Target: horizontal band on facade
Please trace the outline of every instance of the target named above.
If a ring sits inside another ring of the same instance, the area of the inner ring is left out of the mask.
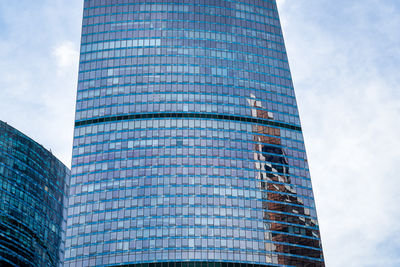
[[[159,262],[143,263],[123,265],[119,266],[121,267],[275,267],[280,265],[272,264],[253,264],[249,263],[229,262],[215,262],[211,261],[207,262],[192,262],[188,261],[190,262]],[[316,258],[315,261],[316,266],[321,266],[319,262],[322,260]]]
[[[86,120],[79,121],[75,122],[75,127],[77,127],[100,123],[107,122],[115,122],[120,121],[140,119],[159,118],[199,118],[210,119],[227,120],[243,122],[255,123],[270,126],[284,128],[301,132],[302,131],[301,127],[279,122],[264,119],[247,117],[236,116],[228,115],[212,114],[200,113],[143,113],[141,114],[134,114],[104,117]]]

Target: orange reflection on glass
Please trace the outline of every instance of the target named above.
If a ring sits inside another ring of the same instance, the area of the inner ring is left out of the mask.
[[[269,230],[264,236],[266,241],[265,246],[266,251],[274,252],[282,254],[273,254],[267,257],[267,262],[278,264],[302,266],[325,266],[322,262],[310,259],[299,258],[283,254],[290,254],[312,257],[313,258],[322,259],[322,255],[319,237],[319,231],[311,228],[317,228],[316,221],[308,217],[309,213],[309,209],[305,208],[303,201],[298,195],[296,190],[291,184],[291,179],[289,175],[289,164],[282,145],[281,129],[263,125],[255,124],[252,129],[254,134],[253,140],[255,143],[254,151],[255,168],[259,171],[256,178],[260,180],[259,186],[263,191],[263,209],[264,229]],[[251,107],[252,116],[263,119],[274,120],[274,113],[262,109],[261,101],[256,100],[253,94],[247,101]],[[301,247],[292,245],[306,246],[310,248]]]

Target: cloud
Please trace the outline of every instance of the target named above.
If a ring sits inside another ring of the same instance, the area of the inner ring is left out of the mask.
[[[53,51],[53,55],[56,59],[57,64],[60,69],[62,70],[66,68],[73,68],[77,66],[78,62],[79,55],[79,51],[77,48],[77,44],[71,41],[64,41],[56,46]]]
[[[70,165],[71,155],[73,123],[78,67],[78,54],[82,9],[82,1],[75,0],[67,1],[39,0],[34,2],[26,0],[8,2],[0,8],[0,31],[2,37],[0,41],[0,98],[2,102],[0,112],[0,118],[29,136],[49,149],[66,164]]]
[[[400,262],[399,248],[400,212],[396,205],[400,200],[400,196],[397,191],[400,185],[398,177],[400,158],[398,133],[400,129],[400,100],[399,89],[400,79],[396,70],[400,62],[400,55],[398,47],[400,36],[392,34],[400,27],[399,6],[387,1],[340,1],[333,4],[326,0],[313,1],[297,1],[283,7],[280,11],[284,21],[283,25],[303,126],[318,209],[327,266],[399,266]]]
[[[276,2],[279,8],[283,7],[284,3],[285,5],[286,0],[277,0]]]

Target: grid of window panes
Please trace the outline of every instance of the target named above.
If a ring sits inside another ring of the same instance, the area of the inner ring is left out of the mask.
[[[296,103],[275,1],[259,0],[203,0],[189,1],[167,0],[85,0],[84,5],[82,39],[76,114],[66,246],[66,266],[107,266],[138,263],[195,261],[252,263],[275,266],[324,266],[313,196]]]
[[[64,246],[66,219],[66,211],[64,205],[66,201],[70,171],[48,151],[41,146],[10,126],[0,121],[0,245],[0,266],[61,266],[64,254]]]

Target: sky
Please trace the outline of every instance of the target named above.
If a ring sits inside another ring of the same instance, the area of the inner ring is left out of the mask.
[[[400,1],[393,0],[277,0],[302,123],[317,206],[326,263],[328,267],[377,266],[400,266],[400,140]],[[49,149],[66,164],[70,166],[78,65],[81,18],[83,0],[28,0],[8,1],[2,0],[0,4],[0,118]]]

